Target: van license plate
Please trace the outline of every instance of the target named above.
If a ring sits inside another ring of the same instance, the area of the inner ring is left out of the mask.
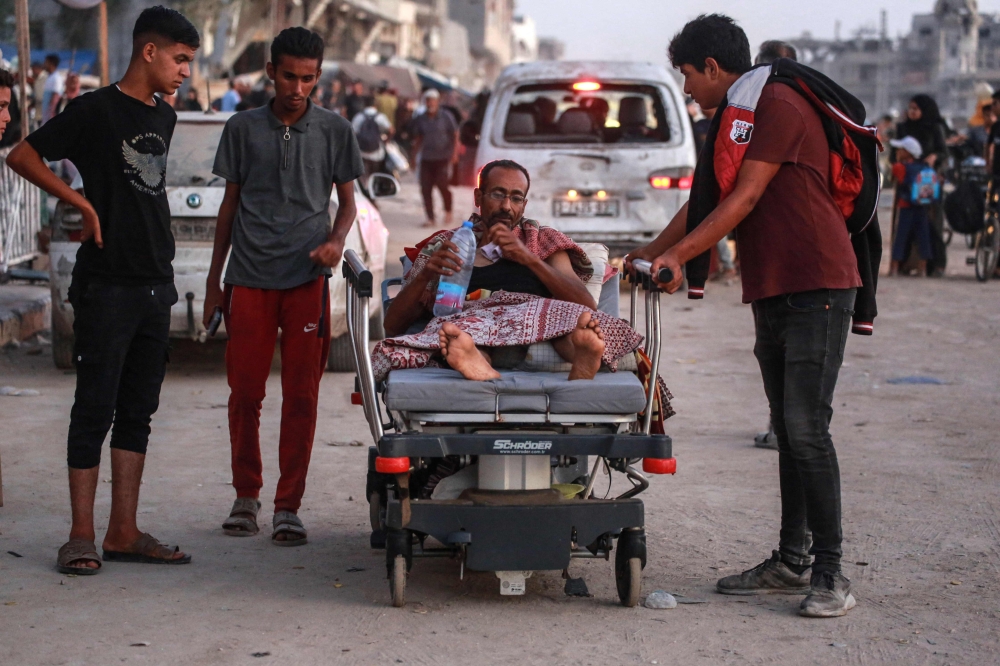
[[[559,217],[619,217],[619,200],[572,200],[558,199],[553,201],[554,209],[554,216]]]

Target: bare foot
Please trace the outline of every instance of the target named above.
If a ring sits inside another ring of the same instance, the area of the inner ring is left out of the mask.
[[[574,347],[575,353],[571,370],[569,374],[568,380],[585,379],[593,379],[600,367],[601,359],[605,349],[603,334],[596,318],[592,317],[591,313],[585,311],[579,317],[576,328],[569,334],[569,338]]]
[[[446,211],[444,215],[443,226],[447,227],[451,227],[454,223],[454,219],[452,211]]]
[[[501,375],[490,364],[489,360],[476,346],[470,335],[458,328],[455,324],[448,322],[443,325],[439,333],[441,353],[451,367],[462,374],[466,379],[477,381],[485,381],[499,378]]]

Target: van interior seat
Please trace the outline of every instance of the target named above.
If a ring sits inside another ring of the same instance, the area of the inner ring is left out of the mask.
[[[592,117],[585,109],[579,108],[572,108],[566,110],[560,117],[557,124],[560,134],[567,135],[594,134],[594,125]]]
[[[622,136],[633,140],[645,137],[647,133],[646,121],[649,117],[646,111],[646,100],[641,97],[623,97],[618,109],[618,124],[622,126]]]
[[[505,136],[512,137],[527,136],[534,135],[536,131],[536,125],[534,116],[530,113],[524,112],[512,112],[508,114],[505,126]]]

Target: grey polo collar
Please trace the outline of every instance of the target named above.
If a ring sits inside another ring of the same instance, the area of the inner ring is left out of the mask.
[[[304,134],[308,129],[314,109],[314,104],[307,97],[307,110],[303,116],[290,128]],[[287,126],[280,121],[273,112],[272,106],[273,100],[266,105],[268,122],[271,129],[283,129]]]

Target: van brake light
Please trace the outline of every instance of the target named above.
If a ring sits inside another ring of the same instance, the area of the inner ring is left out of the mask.
[[[593,92],[601,89],[601,84],[595,81],[581,81],[573,84],[573,90],[579,92]]]
[[[661,190],[676,189],[687,190],[691,188],[693,180],[693,169],[686,167],[681,168],[667,169],[652,173],[649,177],[649,183],[654,189]]]

